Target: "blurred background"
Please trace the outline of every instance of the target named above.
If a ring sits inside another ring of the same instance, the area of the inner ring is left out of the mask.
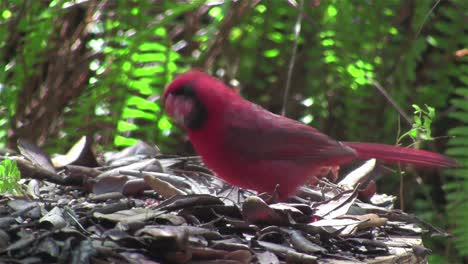
[[[430,258],[431,263],[468,263],[468,168],[468,1],[462,0],[353,0],[321,0],[169,1],[159,0],[117,1],[12,0],[0,2],[0,147],[15,148],[17,138],[24,138],[36,143],[51,153],[64,152],[83,135],[92,137],[96,151],[122,148],[133,144],[139,139],[156,144],[165,153],[192,155],[193,151],[183,133],[166,118],[158,100],[165,86],[178,74],[195,66],[222,79],[247,98],[278,114],[284,106],[283,96],[290,78],[290,90],[286,98],[286,116],[311,125],[340,140],[381,142],[391,144],[411,145],[447,154],[458,159],[460,168],[443,172],[409,170],[402,178],[397,173],[379,181],[379,191],[395,195],[404,194],[404,209],[454,234],[454,239],[426,238],[425,245],[435,251]]]

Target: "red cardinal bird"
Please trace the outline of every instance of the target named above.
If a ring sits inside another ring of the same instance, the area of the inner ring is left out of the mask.
[[[450,167],[456,165],[453,159],[432,152],[380,144],[336,141],[316,129],[291,119],[271,113],[261,107],[242,98],[219,80],[203,72],[192,70],[177,77],[166,89],[163,96],[163,101],[166,113],[186,130],[192,144],[205,163],[210,168],[221,178],[234,185],[255,190],[259,192],[274,192],[276,185],[280,199],[285,199],[295,193],[296,189],[312,176],[318,175],[320,168],[327,166],[337,166],[348,163],[356,159],[367,159],[374,158],[391,163],[407,163],[425,167]],[[311,183],[316,184],[318,179]]]

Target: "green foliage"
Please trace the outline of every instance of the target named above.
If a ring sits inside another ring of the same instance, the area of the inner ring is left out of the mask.
[[[24,1],[17,0],[5,2],[0,5],[1,14],[0,19],[0,57],[2,60],[0,63],[0,146],[5,146],[7,135],[7,131],[12,128],[12,120],[16,113],[16,109],[18,102],[18,97],[21,90],[35,73],[41,70],[35,66],[46,59],[41,54],[48,48],[47,41],[54,28],[54,17],[58,15],[61,10],[54,6],[44,9],[39,1],[32,1],[27,3],[23,3]],[[12,12],[18,12],[19,5],[23,4],[26,11],[21,18]],[[29,34],[25,34],[20,38],[16,35],[10,35],[13,27],[19,32],[32,32]]]
[[[426,140],[431,140],[435,139],[431,136],[432,129],[431,131],[431,126],[433,121],[435,117],[435,108],[432,107],[425,104],[426,110],[423,109],[414,103],[412,106],[415,109],[414,114],[412,128],[401,136],[399,137],[398,142],[401,142],[404,137],[409,136],[411,137],[413,141]]]
[[[22,192],[21,188],[18,182],[21,178],[21,175],[16,163],[16,161],[5,158],[0,164],[0,194],[8,193],[17,194],[21,194]]]
[[[454,179],[446,182],[445,189],[449,203],[447,207],[449,214],[450,225],[454,227],[453,233],[456,237],[456,241],[454,244],[462,256],[468,256],[468,224],[466,220],[468,216],[468,205],[466,201],[468,200],[468,112],[468,82],[466,79],[464,83],[465,87],[455,88],[455,92],[459,97],[451,100],[452,105],[458,109],[450,114],[451,117],[459,121],[460,125],[450,130],[449,135],[454,137],[449,140],[447,154],[457,158],[460,167],[450,171],[449,175]],[[462,66],[462,71],[468,72],[468,64]],[[459,76],[463,79],[466,78]]]
[[[94,59],[90,65],[90,70],[94,72],[94,76],[90,78],[89,89],[83,94],[75,107],[71,108],[66,120],[71,123],[65,133],[72,138],[78,137],[84,131],[76,129],[76,124],[83,120],[89,119],[89,113],[95,113],[87,125],[92,127],[105,126],[112,129],[100,132],[101,136],[107,140],[112,139],[113,145],[122,147],[134,144],[139,139],[148,139],[154,142],[169,142],[167,136],[173,128],[157,102],[158,98],[166,84],[172,79],[175,73],[184,70],[177,64],[181,64],[181,56],[171,48],[174,43],[169,38],[166,28],[169,23],[179,15],[197,8],[202,2],[197,1],[187,5],[167,2],[163,10],[170,14],[157,23],[154,23],[154,18],[151,14],[150,1],[143,1],[131,2],[120,1],[116,9],[108,12],[116,12],[93,24],[90,30],[100,37],[90,40],[89,45],[94,52],[104,54],[103,59]]]

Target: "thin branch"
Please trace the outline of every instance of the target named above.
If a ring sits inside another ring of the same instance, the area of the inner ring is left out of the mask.
[[[385,98],[399,113],[404,120],[405,120],[411,127],[412,123],[411,119],[397,103],[387,92],[384,88],[384,87],[380,85],[377,81],[371,78],[367,77],[367,78],[374,86]]]
[[[426,15],[421,25],[415,35],[414,39],[418,39],[417,38],[421,32],[424,26],[424,25],[428,19],[431,13],[433,13],[435,9],[439,4],[441,1],[442,0],[438,0],[432,7]]]
[[[208,46],[202,57],[199,60],[197,64],[203,69],[208,69],[212,66],[214,62],[222,53],[229,40],[229,36],[233,27],[237,26],[242,17],[245,15],[261,1],[259,0],[250,0],[246,1],[234,1],[230,7],[228,13],[222,21],[216,34],[214,34],[213,38],[208,44]]]
[[[283,96],[283,102],[282,106],[281,115],[284,116],[286,115],[287,101],[290,89],[291,84],[291,80],[295,62],[296,57],[300,33],[301,31],[301,25],[303,17],[303,12],[304,0],[300,0],[299,11],[299,12],[294,28],[294,33],[295,37],[293,47],[291,58],[289,63],[286,84]]]

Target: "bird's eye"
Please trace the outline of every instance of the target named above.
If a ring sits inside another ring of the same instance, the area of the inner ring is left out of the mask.
[[[192,97],[195,96],[195,91],[192,85],[193,84],[182,84],[178,89],[174,90],[173,94],[176,95],[183,95],[188,97]]]
[[[193,81],[178,84],[170,89],[169,93],[164,100],[165,102],[165,109],[169,116],[173,117],[176,121],[184,126],[189,129],[195,130],[201,128],[207,119],[208,113],[204,105],[199,99],[196,89],[195,83]]]

